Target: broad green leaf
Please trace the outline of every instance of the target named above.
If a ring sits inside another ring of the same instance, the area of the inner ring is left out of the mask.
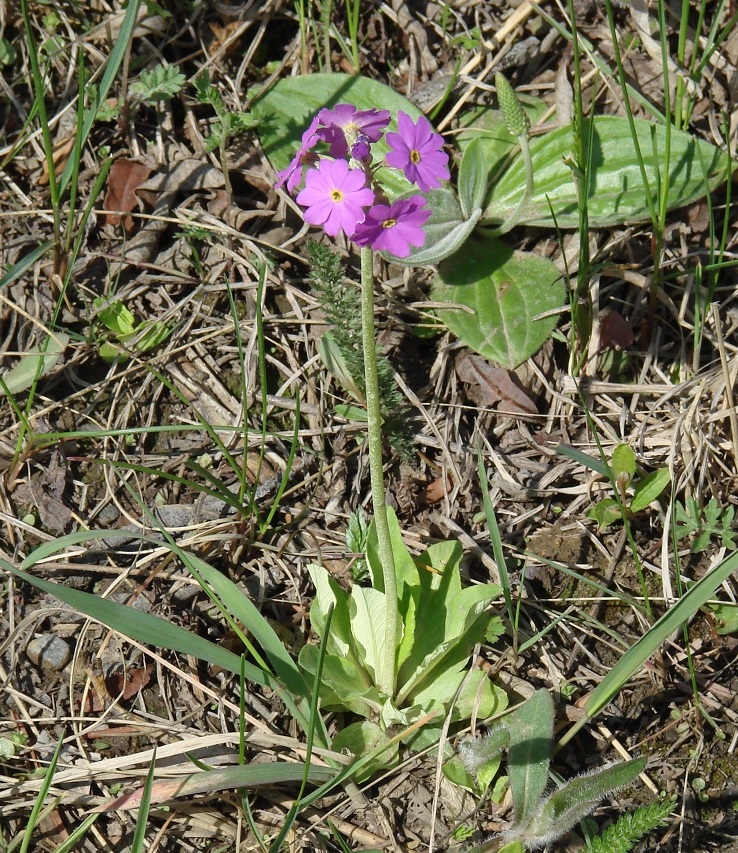
[[[551,747],[553,736],[554,710],[552,697],[546,690],[538,690],[525,701],[514,713],[509,721],[510,741],[508,772],[516,821],[520,825],[526,825],[537,812],[540,801],[547,787]]]
[[[264,150],[276,171],[286,168],[299,147],[302,135],[315,114],[323,107],[332,107],[339,103],[350,103],[363,110],[372,108],[389,109],[392,115],[388,130],[397,131],[397,111],[402,110],[416,120],[422,113],[410,102],[391,88],[377,81],[363,77],[340,74],[313,74],[281,79],[253,104],[252,113],[259,120],[258,131]],[[381,167],[376,177],[392,199],[414,188],[399,171]],[[382,158],[390,149],[382,139],[375,147],[378,158]]]
[[[469,239],[461,250],[442,263],[433,287],[432,298],[461,308],[437,309],[439,318],[462,341],[481,355],[512,370],[535,353],[550,336],[557,323],[557,313],[564,303],[564,290],[559,271],[551,261],[528,253],[515,252],[497,239],[475,237]]]
[[[378,691],[367,672],[357,667],[354,661],[334,655],[325,655],[321,678],[321,707],[329,709],[348,710],[361,716],[370,717],[378,716],[381,710],[382,702]],[[299,655],[300,666],[307,672],[314,676],[318,668],[319,648],[311,644],[303,647]]]
[[[69,341],[69,336],[58,332],[48,338],[47,346],[33,346],[23,355],[18,363],[0,376],[0,398],[7,392],[13,394],[26,390],[31,386],[37,376],[41,377],[53,369],[64,351]]]
[[[667,207],[673,210],[702,197],[725,181],[727,172],[727,158],[719,149],[676,128],[671,128],[668,186],[665,187],[666,131],[663,126],[641,119],[635,119],[637,140],[644,163],[648,186],[644,188],[637,152],[626,117],[598,116],[583,123],[585,151],[591,146],[592,154],[587,195],[589,225],[595,228],[618,224],[650,221],[648,193],[657,208],[659,192],[667,192]],[[579,223],[577,192],[569,165],[572,149],[572,126],[566,126],[531,140],[530,146],[535,180],[534,192],[520,213],[520,224],[544,227],[577,228]],[[482,220],[485,224],[500,223],[515,210],[525,188],[525,172],[523,158],[519,154],[493,185]]]
[[[309,564],[307,569],[316,590],[316,594],[311,606],[310,619],[313,630],[322,638],[327,639],[328,643],[327,648],[329,654],[334,653],[344,657],[353,654],[351,623],[348,606],[348,595],[324,567],[316,564]],[[330,629],[330,638],[324,638],[325,620],[332,605],[334,609]]]
[[[172,329],[168,324],[159,321],[148,324],[143,324],[137,329],[135,333],[138,339],[135,344],[135,349],[139,352],[145,352],[158,346],[166,340],[170,336]]]
[[[481,206],[471,210],[468,217],[464,216],[458,198],[451,188],[432,189],[426,196],[432,213],[423,228],[427,239],[422,247],[412,249],[409,257],[399,258],[383,253],[386,257],[399,264],[415,266],[437,263],[448,257],[461,248],[476,226],[482,213]]]
[[[392,742],[381,728],[374,722],[366,720],[353,723],[340,730],[334,738],[331,747],[336,751],[350,753],[358,759],[386,745],[386,749],[381,752],[360,770],[353,778],[358,782],[364,781],[378,771],[394,766],[399,760],[399,745]]]
[[[387,515],[398,587],[398,609],[401,616],[406,615],[403,604],[407,599],[408,591],[417,588],[419,572],[415,562],[404,543],[402,536],[402,529],[392,508],[387,506]],[[372,519],[367,538],[366,552],[372,575],[372,584],[375,589],[383,590],[383,578],[381,561],[379,556],[376,529]]]
[[[489,584],[466,588],[457,595],[445,600],[447,615],[440,617],[440,630],[434,627],[433,635],[443,637],[428,650],[429,642],[423,642],[404,664],[398,676],[398,687],[397,702],[414,701],[418,690],[425,690],[427,684],[439,678],[442,670],[457,671],[465,665],[466,659],[475,643],[482,639],[488,618],[485,612],[491,601],[499,596],[500,588],[495,585]],[[422,598],[417,613],[423,613],[427,604]],[[416,637],[422,634],[422,629],[418,626]],[[422,627],[431,630],[427,623]],[[420,653],[424,651],[425,655],[421,660]]]
[[[412,702],[426,711],[431,710],[437,702],[447,711],[453,700],[452,721],[469,720],[474,712],[480,720],[486,718],[502,710],[506,704],[506,695],[496,688],[485,672],[477,670],[468,675],[465,667],[458,672],[450,669],[440,670],[436,678],[423,680],[424,686],[422,690],[412,696]],[[456,693],[463,682],[464,685],[457,698]]]
[[[612,498],[607,498],[600,501],[586,512],[586,517],[595,520],[598,525],[598,529],[602,530],[606,528],[617,521],[622,520],[623,514],[620,506],[616,500]]]
[[[616,477],[622,474],[626,474],[631,479],[635,473],[636,467],[636,459],[633,450],[626,444],[620,444],[613,450],[611,463],[613,471]]]
[[[667,488],[671,480],[670,472],[666,467],[652,472],[637,483],[634,487],[634,495],[630,505],[631,512],[638,512],[644,509],[652,502],[657,499],[662,492]]]
[[[122,338],[133,333],[136,325],[135,318],[131,311],[119,300],[111,302],[103,297],[97,297],[94,301],[94,306],[97,310],[97,315],[101,323],[118,337]]]
[[[725,635],[738,633],[738,605],[726,603],[710,604],[709,608],[715,622],[715,630],[718,635]]]
[[[360,659],[365,667],[373,676],[375,684],[383,684],[385,679],[385,656],[384,651],[386,639],[386,609],[384,593],[370,587],[361,587],[356,585],[352,588],[349,600],[349,610],[352,632]]]

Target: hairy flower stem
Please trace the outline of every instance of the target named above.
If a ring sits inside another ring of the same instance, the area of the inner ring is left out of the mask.
[[[398,617],[396,573],[387,514],[383,473],[381,415],[377,368],[377,356],[374,321],[374,305],[373,254],[370,248],[361,248],[362,340],[364,358],[366,406],[368,422],[368,441],[370,476],[375,528],[377,535],[379,557],[382,567],[386,612],[385,662],[382,671],[381,689],[389,697],[394,696],[395,684],[396,654],[398,643]]]

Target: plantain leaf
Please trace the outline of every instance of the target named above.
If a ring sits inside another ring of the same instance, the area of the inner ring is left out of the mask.
[[[471,237],[462,249],[441,264],[433,289],[432,299],[470,308],[472,314],[460,308],[439,309],[437,313],[444,324],[465,343],[484,357],[513,369],[537,351],[552,333],[557,321],[556,311],[564,305],[564,290],[558,270],[552,262],[529,253],[516,253],[496,239]]]
[[[667,208],[675,209],[702,197],[725,181],[729,159],[717,147],[674,128],[670,129],[668,186],[664,187],[667,152],[666,127],[641,119],[635,119],[637,148],[626,117],[598,116],[583,122],[585,150],[592,148],[587,197],[590,227],[650,221],[648,195],[657,207],[659,194],[667,191]],[[579,225],[578,198],[569,162],[572,149],[572,126],[566,126],[532,140],[530,146],[535,182],[534,192],[520,213],[520,224],[547,227],[575,228]],[[482,219],[485,224],[500,223],[516,208],[525,187],[525,171],[522,156],[518,154],[492,187]],[[644,187],[638,156],[638,148],[643,159],[648,187]]]

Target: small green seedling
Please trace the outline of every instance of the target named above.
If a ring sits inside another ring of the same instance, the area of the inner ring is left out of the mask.
[[[735,531],[733,527],[735,512],[735,507],[731,506],[722,508],[713,496],[705,507],[700,507],[695,497],[686,497],[684,505],[677,500],[675,508],[676,534],[680,540],[694,534],[694,538],[690,546],[690,552],[695,553],[705,551],[708,547],[712,538],[718,539],[723,547],[736,549]]]
[[[599,502],[586,513],[587,517],[597,521],[599,529],[603,529],[617,521],[636,514],[646,509],[653,501],[657,499],[670,483],[670,474],[668,468],[660,468],[642,477],[638,476],[635,454],[627,444],[620,444],[613,451],[610,467],[613,481],[617,490],[618,498],[606,498]]]
[[[551,793],[546,793],[549,786],[549,768],[553,744],[554,706],[550,693],[539,689],[511,714],[496,722],[486,735],[479,739],[468,739],[462,742],[459,753],[467,772],[478,777],[486,773],[490,766],[496,768],[501,753],[507,749],[509,784],[514,810],[514,825],[501,836],[494,838],[474,848],[468,853],[518,853],[553,843],[598,806],[603,798],[633,781],[645,769],[646,759],[634,759],[575,777]],[[664,804],[659,803],[657,813],[640,814],[635,827],[631,826],[634,815],[624,815],[615,826],[628,817],[631,823],[615,834],[608,828],[613,843],[607,848],[597,847],[600,853],[604,850],[627,853],[639,838],[659,825],[664,820]],[[669,801],[666,813],[672,808]]]
[[[211,83],[210,75],[203,71],[194,81],[197,99],[201,103],[211,106],[216,114],[217,118],[210,127],[210,134],[205,140],[206,151],[213,151],[224,146],[229,139],[255,127],[258,123],[256,118],[249,112],[241,111],[233,111],[228,108],[219,91]]]
[[[172,328],[167,323],[147,321],[138,324],[131,311],[119,300],[110,301],[102,297],[98,297],[94,301],[98,319],[110,334],[107,340],[100,344],[100,355],[107,363],[117,360],[126,361],[132,352],[141,353],[154,348],[164,342],[171,335]]]

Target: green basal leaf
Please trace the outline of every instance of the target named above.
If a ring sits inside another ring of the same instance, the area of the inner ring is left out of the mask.
[[[481,207],[472,210],[467,218],[463,213],[461,206],[454,192],[449,188],[438,188],[430,191],[427,195],[428,203],[432,212],[423,229],[426,235],[425,243],[421,248],[413,249],[408,257],[401,259],[383,252],[382,255],[395,263],[414,266],[438,263],[460,249],[471,234],[479,220],[482,212]]]
[[[604,227],[617,224],[651,221],[647,193],[657,208],[659,192],[666,192],[668,209],[675,209],[702,197],[725,181],[728,163],[726,156],[716,147],[675,128],[671,128],[668,186],[664,187],[666,154],[666,131],[664,127],[642,119],[635,119],[637,140],[644,163],[648,187],[644,187],[635,146],[627,118],[612,116],[598,116],[583,123],[584,149],[592,148],[592,158],[587,200],[590,227]],[[569,163],[572,147],[572,126],[566,126],[531,140],[530,147],[535,179],[534,193],[520,213],[520,224],[542,227],[576,228],[579,224],[578,197]],[[486,224],[499,224],[515,210],[525,188],[525,171],[522,157],[518,154],[497,180],[493,181],[482,220]]]
[[[721,635],[725,635],[738,633],[738,604],[718,604],[710,605],[709,609],[712,614],[715,623],[714,627],[717,634]]]
[[[134,315],[121,301],[117,300],[110,302],[105,297],[97,297],[93,303],[100,321],[107,329],[120,338],[133,334],[136,325]]]
[[[353,642],[347,594],[323,566],[311,564],[306,567],[317,592],[311,606],[310,614],[311,628],[323,639],[326,618],[331,606],[334,606],[327,648],[329,654],[334,653],[343,657],[353,655]]]
[[[358,668],[352,660],[332,655],[325,655],[324,660],[320,688],[321,706],[326,709],[347,710],[365,717],[374,717],[380,714],[383,702],[378,690],[371,682],[371,678],[365,670]],[[320,651],[316,645],[311,644],[302,647],[298,658],[300,667],[314,677],[318,667]]]
[[[335,412],[342,417],[348,420],[352,420],[363,423],[366,423],[368,419],[367,414],[365,409],[359,406],[347,404],[337,404],[335,407]]]
[[[311,74],[303,76],[281,79],[253,104],[252,112],[258,121],[258,133],[265,152],[277,172],[287,167],[299,147],[302,135],[315,114],[323,107],[332,107],[339,103],[350,103],[363,110],[373,108],[389,109],[392,115],[389,131],[397,131],[397,110],[402,110],[416,120],[422,113],[409,101],[388,86],[368,78],[341,74]],[[380,168],[378,177],[391,199],[411,190],[417,192],[400,171]],[[382,140],[374,147],[380,160],[390,149]]]
[[[332,747],[335,751],[348,753],[359,758],[387,744],[387,748],[381,752],[352,777],[355,781],[360,782],[366,780],[376,772],[396,765],[399,760],[399,747],[397,743],[391,744],[390,739],[376,723],[365,720],[351,724],[337,733],[332,742]]]
[[[136,351],[141,352],[145,352],[158,346],[164,342],[171,335],[172,327],[162,321],[157,321],[150,324],[143,324],[136,330],[137,340],[135,344]]]
[[[425,691],[430,683],[437,682],[444,670],[451,672],[457,671],[465,666],[467,657],[474,645],[483,638],[488,618],[485,612],[491,601],[499,596],[500,588],[492,585],[482,585],[465,589],[458,595],[445,601],[449,613],[440,619],[441,625],[433,633],[444,637],[419,660],[419,654],[429,646],[425,641],[407,660],[398,673],[398,701],[403,703],[407,700],[416,702],[419,691]],[[424,621],[422,629],[419,621],[416,637],[425,629],[430,631],[430,625]],[[421,598],[422,606],[417,609],[420,614],[425,611],[427,602]]]
[[[384,683],[385,648],[386,634],[385,627],[386,621],[385,597],[384,593],[370,587],[361,587],[354,584],[349,600],[349,611],[351,622],[351,628],[359,659],[373,678],[375,685]]]
[[[463,763],[459,757],[455,755],[443,764],[442,769],[443,775],[454,784],[472,793],[477,796],[481,796],[487,788],[477,781],[473,775],[466,770]]]
[[[564,289],[559,271],[551,261],[528,253],[515,252],[499,240],[474,236],[469,239],[461,250],[442,263],[433,287],[432,299],[462,308],[437,309],[437,314],[444,324],[467,345],[488,359],[513,369],[535,353],[550,336],[557,323],[557,313],[564,305]]]
[[[404,620],[407,614],[406,606],[409,602],[410,593],[417,585],[419,581],[419,571],[413,558],[408,551],[404,543],[402,535],[402,529],[392,508],[388,506],[387,513],[398,588],[398,611]],[[381,562],[378,551],[377,537],[374,522],[371,522],[367,539],[366,553],[372,574],[372,584],[375,589],[383,590],[383,579]]]
[[[586,517],[595,520],[600,531],[617,521],[622,520],[622,512],[620,506],[616,500],[612,498],[606,498],[599,502],[593,507],[586,511]]]
[[[613,450],[611,463],[613,471],[616,477],[622,474],[626,475],[631,479],[635,473],[636,467],[636,459],[633,450],[627,444],[620,444]]]
[[[480,720],[489,717],[503,709],[507,704],[504,692],[496,688],[484,672],[476,670],[467,676],[467,661],[456,672],[451,668],[435,671],[439,673],[436,678],[423,680],[424,689],[411,696],[412,703],[427,712],[437,706],[447,710],[453,700],[452,721],[469,720],[474,713]],[[456,694],[461,684],[464,683],[458,698]]]
[[[666,467],[652,472],[637,483],[634,487],[634,495],[630,505],[631,512],[638,512],[644,509],[652,502],[658,498],[671,482],[670,472]]]

